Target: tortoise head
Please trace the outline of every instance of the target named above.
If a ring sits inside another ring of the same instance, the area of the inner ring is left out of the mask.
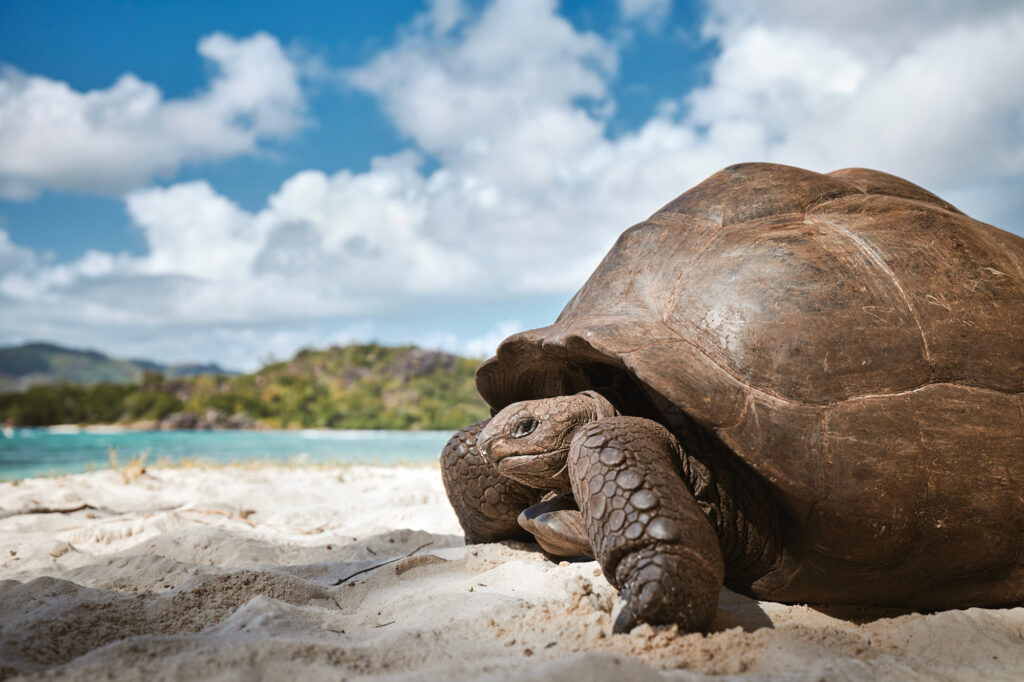
[[[618,413],[608,400],[595,391],[585,391],[574,395],[517,402],[507,406],[495,415],[480,433],[477,440],[478,449],[501,474],[531,487],[566,492],[570,490],[566,464],[571,441],[580,427],[589,422]]]

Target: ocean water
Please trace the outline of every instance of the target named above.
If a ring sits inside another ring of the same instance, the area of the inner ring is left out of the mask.
[[[193,459],[222,463],[262,460],[288,461],[298,457],[300,461],[381,464],[436,461],[451,432],[415,431],[310,430],[292,431],[128,431],[107,427],[99,428],[53,427],[24,429],[0,429],[0,479],[11,480],[34,476],[83,472],[108,467],[110,460],[109,452],[113,448],[121,465],[146,452],[148,464],[154,464],[161,460],[179,461]]]

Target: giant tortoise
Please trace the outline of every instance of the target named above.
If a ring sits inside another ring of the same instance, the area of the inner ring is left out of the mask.
[[[647,220],[626,230],[553,325],[510,336],[477,372],[477,388],[495,415],[455,434],[441,455],[445,487],[470,543],[532,536],[553,555],[593,555],[625,602],[614,626],[620,633],[640,622],[678,624],[688,630],[706,629],[715,612],[721,584],[751,597],[793,603],[882,605],[926,610],[1015,604],[1024,600],[1024,239],[970,218],[932,193],[898,177],[858,167],[822,174],[780,165],[754,163],[729,166],[672,201]]]

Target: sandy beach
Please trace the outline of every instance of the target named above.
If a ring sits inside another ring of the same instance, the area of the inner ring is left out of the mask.
[[[0,484],[0,678],[198,680],[440,679],[507,680],[541,679],[730,680],[1021,679],[1024,675],[1024,608],[951,611],[927,615],[847,609],[826,609],[758,602],[724,591],[711,634],[680,634],[674,628],[641,626],[628,635],[610,635],[616,595],[594,562],[552,563],[533,545],[513,543],[464,546],[460,527],[445,497],[437,467],[335,468],[261,466],[217,468],[151,468],[143,472],[112,471]]]

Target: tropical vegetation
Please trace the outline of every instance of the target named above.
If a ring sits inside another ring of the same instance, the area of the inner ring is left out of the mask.
[[[100,382],[87,385],[66,382],[55,385],[35,385],[24,391],[0,394],[0,421],[13,426],[36,426],[73,423],[79,424],[153,422],[152,426],[187,423],[181,416],[191,414],[207,424],[259,425],[280,428],[455,429],[487,416],[489,410],[475,391],[474,374],[478,361],[410,346],[392,347],[375,344],[363,344],[302,351],[289,361],[271,363],[251,375],[204,374],[172,378],[156,371],[144,371],[138,382]]]

